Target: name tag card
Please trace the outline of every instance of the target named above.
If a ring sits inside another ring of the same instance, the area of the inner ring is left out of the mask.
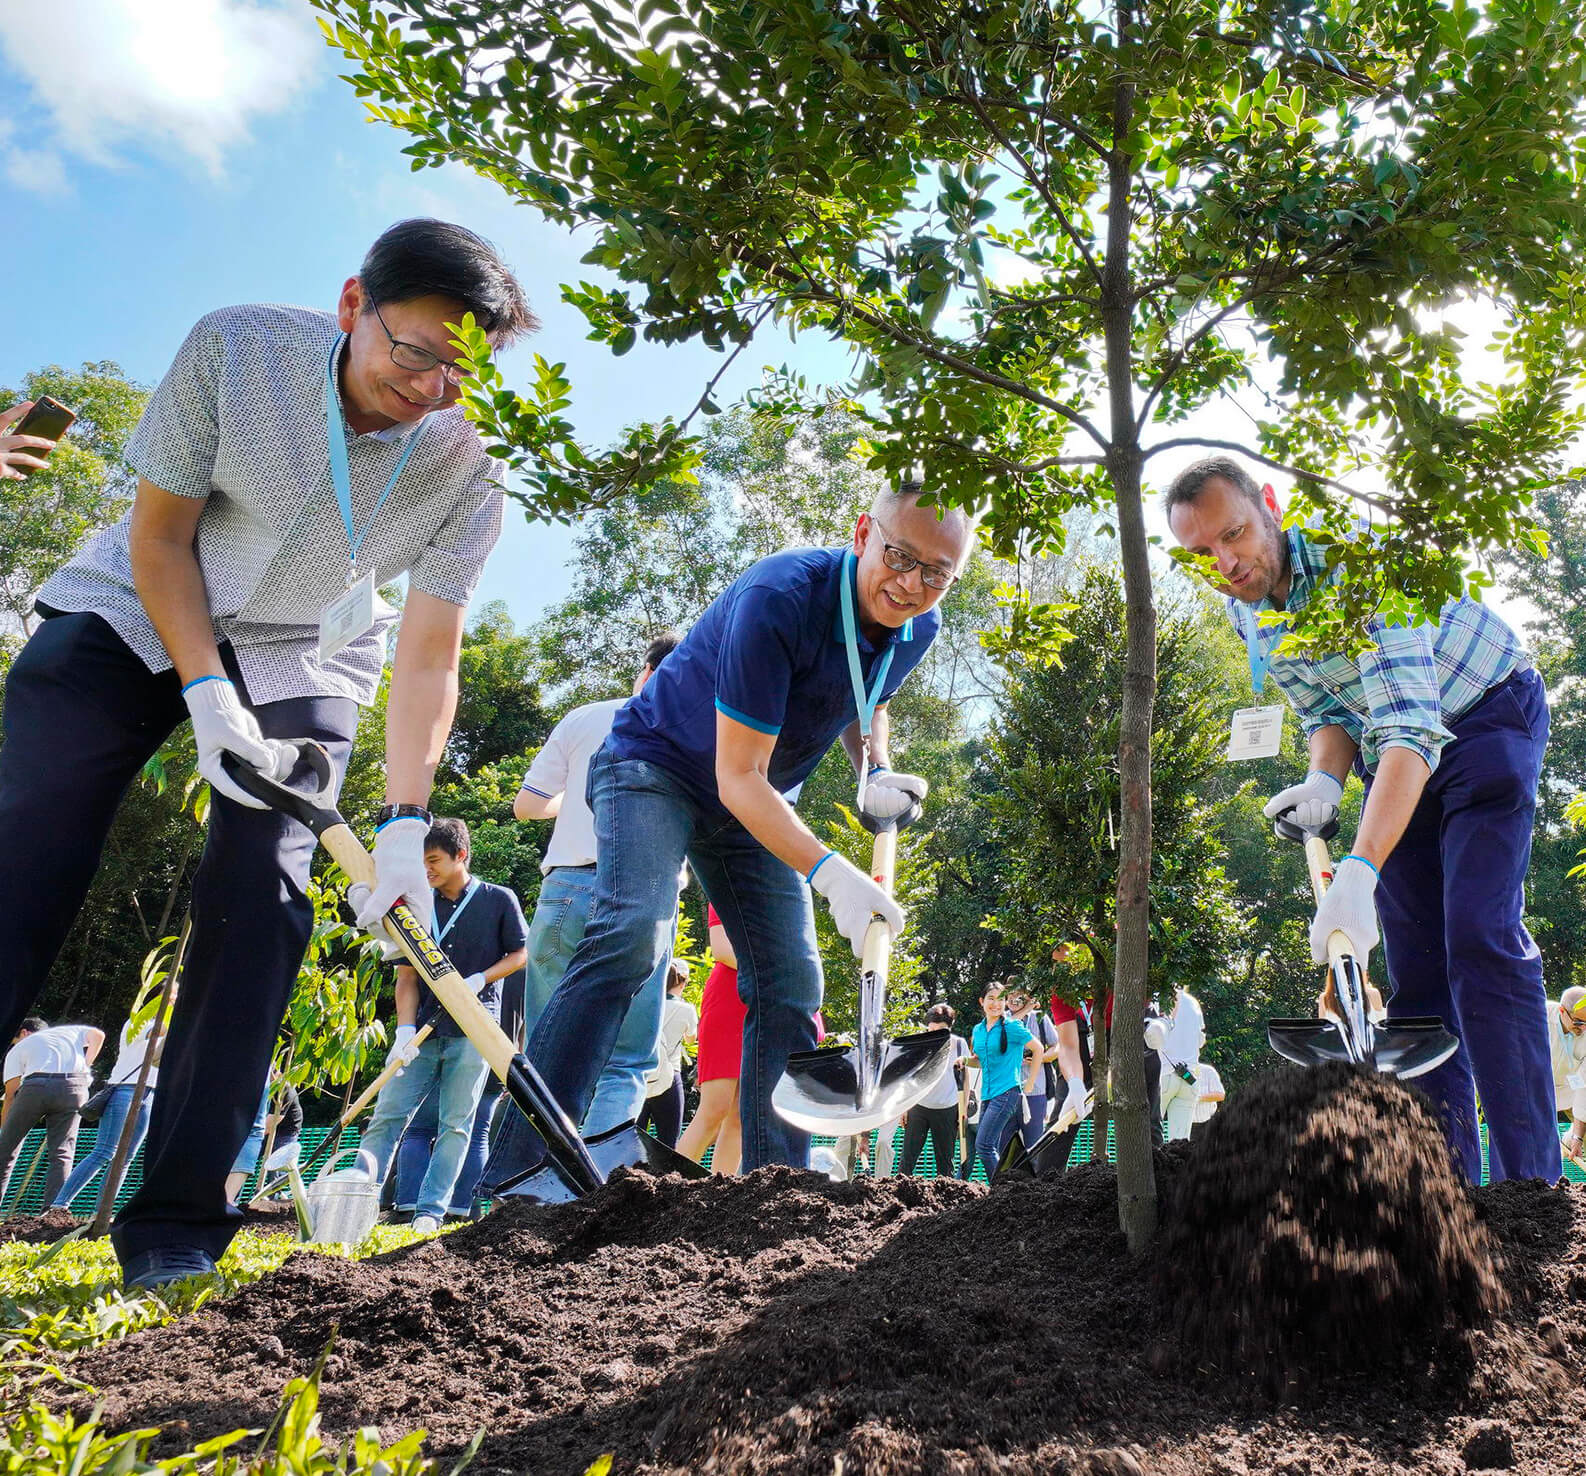
[[[323,663],[370,629],[374,623],[374,585],[372,571],[351,585],[344,594],[329,602],[322,611],[319,635],[319,660]]]
[[[1276,757],[1281,750],[1284,718],[1287,708],[1283,703],[1236,710],[1232,716],[1227,759],[1237,761]]]

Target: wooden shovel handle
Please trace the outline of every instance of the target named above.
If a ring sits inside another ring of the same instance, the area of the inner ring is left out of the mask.
[[[379,1093],[386,1084],[408,1062],[397,1060],[388,1063],[374,1080],[344,1112],[338,1120],[338,1126],[344,1128],[360,1115]],[[432,1034],[434,1026],[432,1022],[417,1030],[409,1043],[411,1048],[421,1046]]]
[[[878,918],[873,918],[866,932],[862,948],[861,972],[873,972],[885,979],[893,941],[892,930]],[[890,895],[893,889],[896,864],[897,830],[889,827],[876,833],[873,844],[871,870],[872,879]]]

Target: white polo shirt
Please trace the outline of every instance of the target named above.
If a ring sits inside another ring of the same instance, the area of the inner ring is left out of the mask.
[[[133,1034],[133,1023],[130,1018],[123,1027],[118,1054],[108,1079],[110,1085],[135,1084],[147,1054],[157,1014],[151,1017],[140,1030]],[[147,1086],[152,1089],[157,1082],[158,1066],[150,1068]]]
[[[585,798],[589,763],[609,733],[616,715],[629,699],[615,699],[586,704],[572,710],[557,723],[526,774],[521,787],[544,798],[563,797],[542,865],[542,873],[549,873],[554,867],[594,865],[597,859],[593,817]]]
[[[80,1024],[52,1027],[29,1034],[10,1048],[0,1069],[0,1079],[7,1081],[42,1073],[56,1075],[89,1075],[90,1068],[86,1053],[86,1044],[91,1028]]]

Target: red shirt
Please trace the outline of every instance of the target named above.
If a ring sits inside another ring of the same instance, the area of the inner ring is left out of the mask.
[[[1095,1004],[1094,999],[1085,1000],[1083,1011],[1079,1006],[1062,1001],[1055,993],[1050,999],[1051,1015],[1054,1026],[1084,1018],[1088,1021],[1089,1017],[1094,1014]],[[1112,995],[1110,991],[1107,996],[1105,1025],[1109,1033],[1112,1027]]]

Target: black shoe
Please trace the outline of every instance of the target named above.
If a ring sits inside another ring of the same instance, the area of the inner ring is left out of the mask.
[[[215,1276],[217,1272],[215,1260],[206,1252],[197,1248],[177,1246],[157,1249],[136,1253],[127,1258],[122,1269],[124,1287],[128,1290],[154,1291],[191,1278]]]

